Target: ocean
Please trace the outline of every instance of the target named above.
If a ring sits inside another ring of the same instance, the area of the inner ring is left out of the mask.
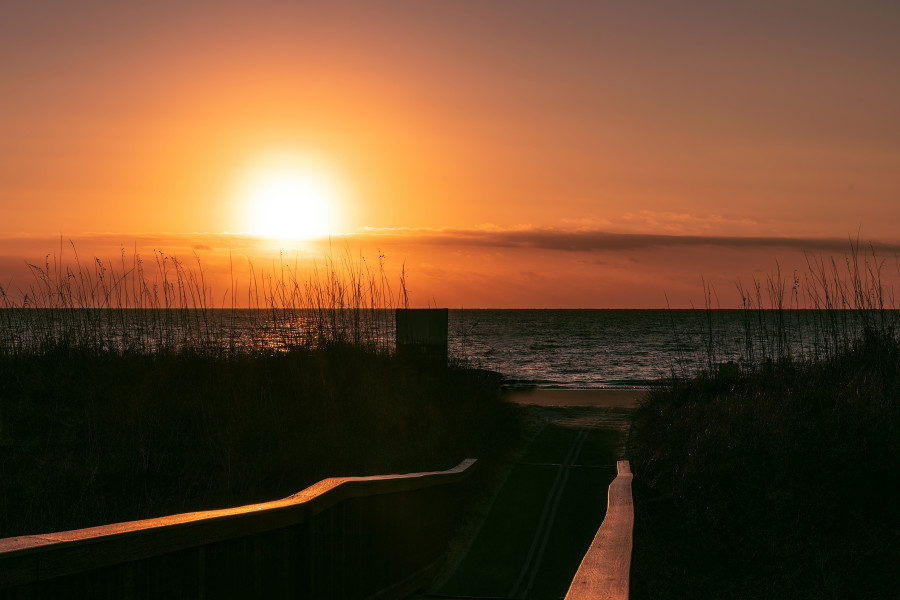
[[[730,361],[738,362],[750,356],[774,356],[785,352],[805,356],[830,352],[835,340],[853,339],[865,320],[884,315],[870,311],[832,310],[770,310],[482,309],[450,309],[449,314],[449,349],[451,357],[474,366],[502,373],[508,386],[559,388],[645,388],[674,374],[686,375]],[[89,309],[4,309],[0,311],[0,347],[28,347],[48,338],[63,338],[93,347],[132,348],[148,352],[162,347],[243,346],[278,348],[313,338],[317,332],[340,331],[345,340],[360,336],[391,347],[394,335],[393,310],[360,311],[336,310],[320,312],[249,310],[181,310]],[[900,323],[899,311],[885,311],[888,322]]]
[[[503,373],[507,385],[553,388],[645,388],[673,374],[689,375],[701,369],[747,358],[751,352],[756,356],[773,356],[784,350],[796,356],[814,356],[832,351],[835,340],[855,339],[865,319],[880,317],[871,311],[835,310],[646,310],[603,309],[555,310],[467,310],[449,310],[449,333],[451,353],[466,358],[476,366]],[[884,311],[884,319],[896,323],[900,315],[897,311]]]
[[[507,385],[555,388],[643,388],[671,375],[673,371],[686,368],[694,370],[705,364],[706,321],[700,311],[588,309],[570,310],[520,310],[449,310],[450,354],[462,357],[478,367],[501,372]]]

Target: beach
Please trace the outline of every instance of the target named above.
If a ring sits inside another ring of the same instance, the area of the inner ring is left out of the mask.
[[[538,388],[528,388],[524,389],[508,389],[503,392],[503,400],[519,404],[527,404],[557,407],[593,407],[616,408],[636,408],[649,390],[642,389],[574,389]]]

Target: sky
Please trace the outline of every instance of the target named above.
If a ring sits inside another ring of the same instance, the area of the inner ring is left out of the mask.
[[[853,241],[874,249],[889,281],[897,280],[900,238],[900,4],[880,1],[643,2],[492,0],[366,2],[5,0],[0,5],[0,284],[9,292],[28,288],[27,263],[75,256],[119,257],[123,250],[150,258],[159,250],[203,265],[213,286],[246,274],[247,263],[264,270],[286,259],[307,267],[335,252],[383,264],[393,278],[404,267],[414,306],[487,307],[657,308],[702,305],[710,283],[724,307],[741,302],[736,283],[765,278],[775,272],[807,274],[810,260],[833,256],[841,264]]]

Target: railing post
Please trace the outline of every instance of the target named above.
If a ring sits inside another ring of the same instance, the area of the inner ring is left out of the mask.
[[[405,309],[397,308],[395,314],[397,355],[408,360],[442,368],[447,366],[448,356],[448,318],[449,312],[447,308],[418,309]]]

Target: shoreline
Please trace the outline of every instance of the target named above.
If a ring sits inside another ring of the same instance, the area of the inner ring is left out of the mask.
[[[650,390],[642,389],[583,388],[579,389],[565,388],[514,388],[503,390],[501,397],[504,401],[520,404],[527,404],[544,406],[561,407],[567,406],[576,407],[635,408]]]

